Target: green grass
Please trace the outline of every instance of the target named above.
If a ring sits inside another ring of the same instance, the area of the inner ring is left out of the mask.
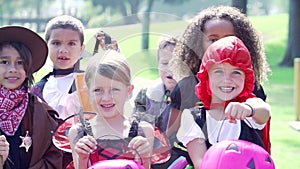
[[[282,14],[284,15],[280,15],[261,17],[250,17],[253,24],[262,34],[264,41],[267,57],[273,73],[269,75],[269,81],[265,82],[264,88],[268,96],[268,101],[272,107],[271,135],[272,151],[272,155],[277,169],[293,169],[300,168],[300,163],[298,158],[300,154],[300,131],[297,131],[291,128],[288,123],[296,119],[294,93],[294,68],[279,67],[278,65],[282,60],[284,56],[287,44],[288,24],[288,15]]]
[[[250,17],[251,20],[254,26],[261,34],[263,38],[268,59],[272,72],[269,77],[269,81],[265,82],[264,88],[268,96],[267,101],[271,104],[272,108],[271,134],[272,154],[277,169],[293,169],[300,168],[299,155],[300,157],[300,131],[296,131],[290,127],[288,123],[296,119],[294,104],[295,106],[294,95],[294,72],[293,68],[289,68],[279,67],[278,65],[283,58],[286,50],[288,27],[288,15],[284,14],[280,15],[268,16]],[[154,79],[158,77],[157,64],[157,57],[156,53],[157,43],[160,36],[168,34],[180,34],[185,28],[188,22],[184,21],[179,22],[161,23],[152,24],[150,31],[150,50],[146,51],[141,50],[141,33],[142,29],[141,25],[133,25],[118,27],[103,28],[103,30],[107,32],[117,39],[123,54],[127,57],[133,71],[133,76],[143,77],[150,79]],[[92,36],[98,29],[88,29],[86,32],[86,39],[87,49],[92,51],[93,45],[94,44]],[[46,71],[42,69],[36,77],[38,79]]]

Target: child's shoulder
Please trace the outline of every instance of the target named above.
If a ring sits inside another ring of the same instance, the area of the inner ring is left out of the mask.
[[[147,92],[146,90],[146,95],[149,99],[157,102],[161,102],[163,97],[165,93],[165,89],[164,84],[161,80],[160,78],[159,80],[155,81],[157,82],[152,85],[153,86],[148,87]]]
[[[34,105],[35,110],[40,111],[45,110],[47,110],[43,112],[52,112],[53,110],[53,113],[58,113],[55,110],[44,101],[41,98],[34,94],[29,93],[29,100],[30,100],[29,102]]]

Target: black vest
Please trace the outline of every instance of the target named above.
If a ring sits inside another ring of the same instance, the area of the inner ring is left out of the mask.
[[[263,142],[263,130],[255,129],[252,128],[247,125],[244,121],[245,120],[241,120],[241,132],[239,138],[239,140],[245,140],[256,144],[261,146],[261,147],[265,148],[265,146]],[[206,138],[207,138],[208,138],[206,120],[206,109],[203,107],[194,107],[196,108],[191,108],[190,110],[193,115],[196,122],[199,125],[203,132]],[[208,140],[209,139],[206,139],[206,145],[208,149],[211,145]]]

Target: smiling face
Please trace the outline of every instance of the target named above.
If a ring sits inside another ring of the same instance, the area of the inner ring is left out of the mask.
[[[231,22],[224,19],[211,19],[213,20],[208,20],[205,25],[204,28],[203,32],[204,34],[202,41],[202,47],[204,51],[213,43],[218,40],[225,37],[235,35],[234,27],[232,23]]]
[[[119,116],[123,116],[124,106],[125,103],[128,99],[129,95],[131,95],[133,89],[133,85],[125,85],[124,83],[106,77],[96,73],[94,83],[93,85],[89,87],[90,96],[91,96],[94,107],[100,112],[103,117],[108,119],[113,118]]]
[[[73,68],[75,64],[78,60],[80,56],[84,49],[84,45],[81,45],[80,37],[78,32],[71,29],[67,29],[60,28],[56,29],[53,29],[50,36],[49,41],[48,39],[49,54],[52,61],[55,69],[64,69]]]
[[[26,76],[26,73],[24,67],[24,63],[18,51],[14,48],[10,46],[4,46],[0,52],[0,84],[4,87],[8,89],[19,89],[25,80]]]
[[[245,74],[241,69],[226,62],[225,62],[221,64],[214,64],[208,71],[209,81],[210,87],[212,94],[212,103],[224,103],[222,102],[227,101],[231,100],[236,97],[242,92],[244,88],[245,78]]]

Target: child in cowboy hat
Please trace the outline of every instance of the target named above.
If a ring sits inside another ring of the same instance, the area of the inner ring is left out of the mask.
[[[0,154],[3,159],[4,168],[29,169],[50,169],[48,168],[59,169],[62,165],[62,152],[53,145],[52,140],[52,132],[57,125],[56,121],[51,118],[50,114],[56,113],[53,109],[33,95],[28,91],[34,80],[33,73],[39,70],[44,64],[46,60],[48,52],[47,44],[38,34],[26,28],[19,26],[6,26],[0,28],[0,115],[0,131],[2,135],[0,138]]]

